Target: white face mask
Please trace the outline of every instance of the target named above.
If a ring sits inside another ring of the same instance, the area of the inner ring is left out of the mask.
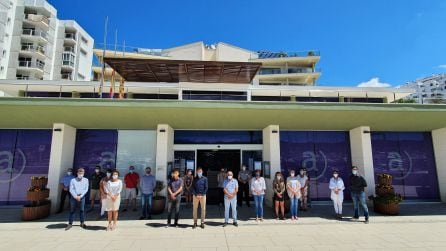
[[[70,172],[67,172],[67,175],[72,175],[72,172],[68,171]]]
[[[110,178],[111,174],[112,173],[106,173],[107,178]]]
[[[232,175],[228,175],[228,179],[230,180],[234,177]]]
[[[358,173],[358,171],[356,170],[352,170],[352,174],[355,175],[359,174]]]
[[[246,167],[242,167],[242,170],[245,171],[246,169]]]
[[[118,175],[113,175],[113,177],[112,175],[113,179],[118,179]]]
[[[333,175],[336,179],[338,176],[338,174],[333,174]]]
[[[101,171],[99,169],[95,169],[95,172],[98,173]]]
[[[83,178],[84,174],[78,174],[78,178],[81,179]]]
[[[295,173],[290,173],[290,176],[293,177],[295,176]]]

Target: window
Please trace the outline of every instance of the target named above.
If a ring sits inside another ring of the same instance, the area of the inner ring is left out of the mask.
[[[85,50],[81,49],[80,50],[80,51],[83,56],[87,56],[87,52]]]
[[[86,44],[88,44],[88,40],[82,36],[81,37],[81,41],[85,43]]]

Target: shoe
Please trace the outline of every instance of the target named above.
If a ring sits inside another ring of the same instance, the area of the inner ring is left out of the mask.
[[[235,222],[232,224],[236,227],[238,227],[238,223],[236,222]]]
[[[173,227],[178,228],[178,224],[176,223],[174,223]]]
[[[260,221],[263,222],[264,221],[263,218],[260,218]]]
[[[68,224],[65,229],[66,231],[72,228],[72,224]]]
[[[192,228],[194,229],[198,226],[196,225],[198,224],[194,223]]]
[[[172,225],[169,223],[168,223],[166,224],[166,228],[168,228]]]
[[[359,217],[353,217],[352,220],[354,221],[358,221],[359,219]]]
[[[255,221],[258,222],[259,219],[256,217]]]
[[[279,219],[279,217],[276,217],[277,222]]]
[[[86,229],[87,227],[85,223],[81,223],[80,226],[81,228]]]
[[[363,223],[368,224],[369,222],[369,218],[367,216],[365,219],[365,222]]]
[[[142,216],[138,219],[141,220],[146,219],[144,218],[146,217]]]
[[[225,222],[222,227],[226,227],[228,224],[229,223]]]
[[[204,223],[201,223],[200,228],[204,229],[205,227]]]

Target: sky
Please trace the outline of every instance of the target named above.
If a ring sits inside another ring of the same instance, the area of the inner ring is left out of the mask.
[[[322,73],[316,85],[331,86],[398,86],[407,82],[431,75],[446,72],[446,0],[290,0],[286,1],[248,0],[131,0],[124,1],[110,0],[48,0],[57,10],[59,19],[74,19],[95,39],[95,43],[103,43],[105,17],[109,16],[107,43],[114,43],[116,29],[118,36],[118,44],[125,44],[129,46],[149,48],[167,48],[203,40],[207,44],[224,42],[251,50],[292,51],[318,50],[322,54],[318,66]]]

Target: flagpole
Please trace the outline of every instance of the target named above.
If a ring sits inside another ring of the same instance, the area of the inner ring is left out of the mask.
[[[105,59],[106,47],[107,29],[108,21],[108,17],[107,15],[105,20],[104,35],[104,42],[102,56],[102,76],[100,84],[99,93],[100,98],[102,98],[103,86],[104,86],[105,74]]]

